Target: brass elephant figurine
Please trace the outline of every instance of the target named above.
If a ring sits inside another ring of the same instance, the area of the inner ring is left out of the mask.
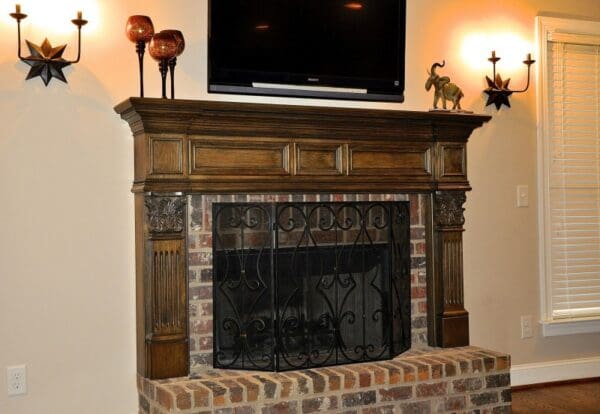
[[[428,92],[433,85],[434,89],[434,96],[433,105],[434,109],[438,109],[438,100],[442,100],[443,109],[447,109],[446,100],[451,101],[453,105],[452,110],[461,110],[460,100],[464,97],[462,90],[455,84],[450,82],[450,78],[446,76],[439,76],[436,72],[436,68],[445,66],[445,61],[442,63],[435,63],[431,66],[431,70],[427,72],[430,75],[426,82],[425,88]]]

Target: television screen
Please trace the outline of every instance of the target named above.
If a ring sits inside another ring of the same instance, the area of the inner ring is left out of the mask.
[[[211,0],[209,7],[209,92],[222,92],[298,96],[309,96],[354,99],[402,101],[404,88],[405,0]]]

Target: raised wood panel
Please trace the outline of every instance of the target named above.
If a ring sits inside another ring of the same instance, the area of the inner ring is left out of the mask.
[[[354,176],[400,176],[431,177],[431,151],[430,146],[425,144],[403,145],[351,145],[349,147],[349,175]]]
[[[153,336],[159,336],[183,334],[186,332],[186,281],[184,245],[183,240],[157,240],[152,242],[152,262],[151,275],[152,330]]]
[[[183,174],[183,140],[180,138],[173,138],[151,137],[150,140],[150,174]]]
[[[440,168],[440,178],[462,179],[466,179],[467,172],[466,169],[466,149],[464,144],[439,144],[440,158],[441,165]]]
[[[162,342],[156,342],[149,344],[148,359],[148,365],[149,369],[148,376],[154,379],[164,379],[168,378],[181,377],[183,372],[188,372],[189,368],[189,347],[187,338],[180,338],[182,339]]]
[[[463,269],[462,232],[443,232],[441,236],[442,246],[442,266],[444,290],[444,309],[451,309],[455,308],[462,309],[464,300],[463,285],[462,279]]]
[[[295,144],[296,152],[295,166],[296,164],[295,175],[342,175],[343,171],[342,156],[343,158],[343,146],[336,144],[331,145],[323,144],[313,144],[298,142]]]
[[[252,140],[239,140],[231,141],[206,138],[201,140],[192,139],[190,143],[191,149],[191,175],[199,175],[272,176],[290,175],[290,159],[289,142],[282,142],[272,141],[264,142]]]

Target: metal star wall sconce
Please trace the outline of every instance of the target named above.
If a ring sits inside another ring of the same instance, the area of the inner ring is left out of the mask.
[[[81,55],[81,28],[89,22],[83,19],[81,11],[77,12],[77,18],[70,21],[78,27],[78,50],[76,60],[67,60],[62,57],[67,45],[63,45],[56,47],[52,47],[47,37],[41,45],[37,45],[27,40],[26,42],[30,52],[29,56],[23,57],[21,53],[21,31],[20,24],[28,15],[21,13],[21,7],[17,4],[15,8],[15,12],[9,15],[17,21],[18,35],[18,55],[19,59],[31,67],[26,79],[26,81],[40,76],[46,87],[53,78],[55,78],[67,84],[67,80],[63,72],[64,68],[79,62]]]
[[[487,106],[494,104],[499,111],[501,106],[505,105],[510,108],[511,107],[509,97],[515,93],[521,93],[528,90],[530,83],[530,67],[536,61],[531,59],[531,54],[528,54],[526,60],[522,62],[527,65],[528,74],[526,87],[523,89],[514,91],[509,88],[510,78],[505,80],[502,79],[500,74],[496,74],[496,64],[501,58],[496,56],[495,51],[492,51],[492,57],[487,59],[493,64],[493,78],[486,77],[486,81],[489,87],[483,91],[489,96],[486,105]]]

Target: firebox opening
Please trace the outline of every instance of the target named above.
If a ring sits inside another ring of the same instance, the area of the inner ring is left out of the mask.
[[[280,371],[389,359],[409,349],[411,341],[410,272],[410,233],[409,202],[388,202],[250,203],[213,203],[214,341],[214,367],[223,368]]]

